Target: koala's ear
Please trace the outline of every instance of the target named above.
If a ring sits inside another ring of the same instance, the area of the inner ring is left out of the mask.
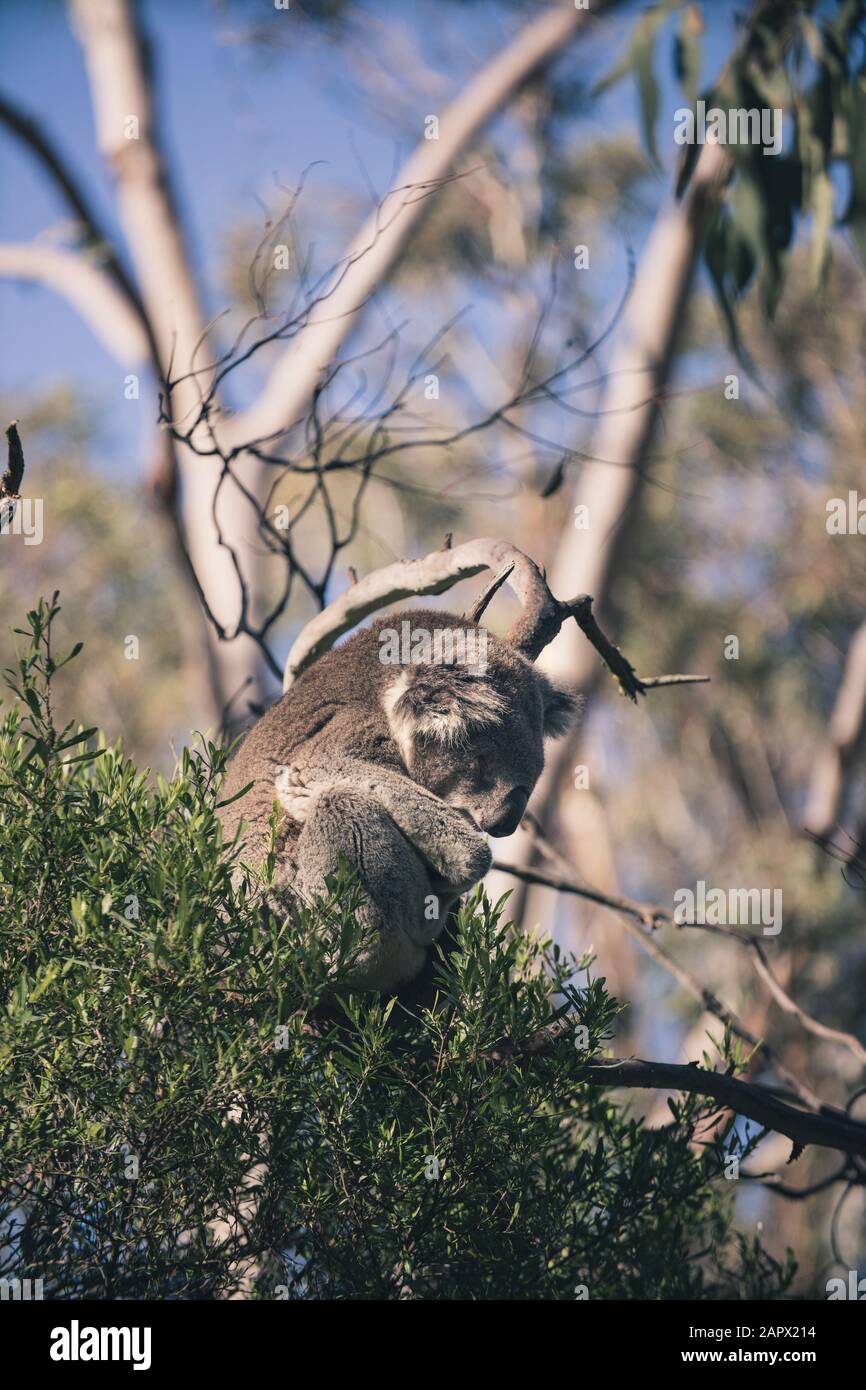
[[[544,707],[544,719],[543,728],[545,736],[555,738],[564,735],[577,721],[582,713],[585,701],[583,696],[572,694],[554,685],[545,679],[542,688],[542,696]]]
[[[447,746],[456,746],[464,742],[472,729],[498,722],[506,710],[505,700],[485,681],[453,667],[435,665],[401,672],[400,676],[385,690],[382,701],[392,734],[406,763],[415,739],[421,738]]]

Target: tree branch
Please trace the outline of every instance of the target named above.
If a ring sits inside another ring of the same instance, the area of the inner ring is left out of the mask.
[[[587,593],[562,605],[575,620],[580,629],[599,653],[624,694],[636,704],[638,695],[645,695],[648,689],[687,684],[708,683],[711,677],[700,675],[667,675],[652,677],[639,677],[631,664],[619,649],[608,639],[599,626],[592,612],[593,598]]]
[[[866,731],[866,621],[853,634],[846,657],[841,682],[828,726],[827,737],[817,755],[804,820],[805,827],[820,841],[825,841],[838,821],[845,793],[846,777]]]
[[[607,384],[591,449],[592,460],[581,471],[571,502],[572,508],[583,507],[592,523],[588,531],[567,527],[548,569],[553,592],[591,593],[604,613],[615,575],[621,565],[646,478],[663,398],[668,389],[699,255],[710,214],[718,202],[731,169],[730,155],[724,147],[705,145],[682,201],[669,200],[657,216],[639,265],[632,294],[607,373]],[[590,654],[569,623],[547,650],[540,665],[550,677],[586,692],[597,673]],[[566,769],[576,762],[576,732],[553,748],[535,795],[544,822],[551,815]],[[611,652],[607,662],[626,693],[636,700],[633,670],[616,671],[616,656]],[[519,830],[511,840],[510,856],[522,862],[528,858],[526,842]],[[516,893],[513,908],[517,924],[523,920],[531,894]],[[498,896],[503,887],[495,883],[491,894]]]
[[[705,1096],[716,1100],[724,1107],[792,1140],[798,1153],[807,1143],[830,1148],[858,1158],[866,1158],[866,1124],[852,1120],[845,1112],[822,1104],[817,1111],[798,1110],[764,1086],[705,1068],[696,1063],[680,1064],[629,1058],[592,1060],[587,1063],[586,1076],[590,1083],[598,1086],[677,1091]],[[515,1062],[519,1064],[566,1041],[572,1042],[576,1018],[570,1014],[540,1030],[521,1043],[504,1040],[488,1057],[494,1063]]]
[[[53,180],[74,216],[81,225],[91,249],[98,250],[104,260],[105,269],[140,321],[141,327],[153,346],[153,337],[144,307],[137,288],[121,262],[86,195],[57,149],[35,118],[23,111],[6,97],[0,96],[0,122],[31,149]]]
[[[375,611],[409,597],[440,594],[466,578],[472,577],[487,569],[508,568],[512,586],[523,605],[538,586],[538,572],[528,557],[506,542],[488,538],[479,538],[454,547],[449,546],[412,561],[401,561],[378,570],[355,583],[304,628],[292,647],[286,663],[284,689],[342,635]]]
[[[152,95],[152,61],[136,5],[129,0],[72,0],[71,11],[84,56],[90,84],[99,150],[114,177],[119,214],[146,313],[153,330],[163,375],[168,378],[173,363],[180,365],[181,374],[171,401],[180,420],[198,416],[204,386],[194,373],[196,354],[204,341],[207,327],[158,131]],[[222,630],[235,628],[242,601],[233,553],[250,553],[259,518],[218,464],[179,448],[181,539],[199,586]],[[243,638],[223,643],[208,622],[205,634],[218,722],[236,692],[249,684],[252,699],[260,698],[258,651]]]
[[[655,686],[702,682],[710,678],[699,676],[666,676],[641,679],[620,651],[604,636],[591,614],[592,600],[587,594],[570,602],[561,602],[551,595],[539,570],[529,558],[509,543],[491,538],[477,538],[452,549],[451,545],[413,561],[399,561],[357,581],[304,628],[291,648],[286,664],[283,688],[288,689],[293,680],[341,636],[373,612],[408,597],[443,593],[460,581],[490,568],[498,572],[471,610],[471,621],[477,621],[500,586],[508,579],[522,606],[522,615],[509,631],[507,640],[532,660],[557,633],[564,619],[572,615],[611,668],[625,692],[633,699]]]
[[[825,1025],[805,1012],[786,992],[773,973],[763,945],[756,937],[746,942],[751,948],[753,965],[757,973],[781,1009],[798,1020],[804,1030],[819,1038],[842,1045],[862,1063],[866,1066],[866,1047],[852,1034]]]
[[[677,923],[667,909],[601,893],[581,882],[573,870],[540,831],[532,816],[526,816],[523,823],[534,845],[561,870],[557,875],[527,866],[517,866],[498,860],[492,864],[494,869],[532,885],[547,887],[580,897],[616,912],[627,919],[623,924],[646,951],[677,979],[685,988],[745,1041],[762,1048],[769,1061],[774,1054],[767,1043],[757,1039],[693,976],[681,966],[645,931],[634,929],[630,922],[637,922],[652,932],[663,925],[674,926],[679,930],[699,930],[728,936],[750,951],[754,969],[781,1009],[798,1020],[806,1032],[846,1048],[859,1062],[866,1064],[866,1048],[854,1034],[825,1025],[810,1015],[795,1002],[775,977],[760,937],[741,929],[694,923]],[[797,1081],[802,1096],[814,1096]]]
[[[147,345],[147,352],[157,378],[164,377],[168,364],[161,362],[157,340],[139,291],[85,192],[50,137],[36,120],[7,98],[0,96],[0,121],[33,152],[54,183],[81,228],[84,240],[82,252],[99,258],[100,265],[129,310],[136,318]],[[177,479],[177,463],[172,436],[163,431],[152,463],[148,465],[146,484],[170,511],[176,501]],[[100,337],[106,338],[100,323],[94,324],[92,312],[76,298],[75,304]],[[121,343],[123,354],[115,353],[122,362],[134,365],[143,357],[137,346],[133,349],[136,355],[127,357]],[[109,331],[107,346],[114,352],[114,333]],[[39,275],[33,276],[22,272],[24,278],[41,279]],[[52,287],[63,291],[64,285],[53,283]]]
[[[137,366],[149,357],[148,338],[140,317],[106,272],[83,253],[35,243],[0,243],[0,276],[16,280],[38,283],[64,296],[73,306],[110,353],[125,366]]]
[[[824,1107],[820,1113],[797,1110],[756,1083],[741,1081],[730,1075],[707,1070],[694,1063],[681,1064],[628,1059],[624,1060],[602,1060],[588,1064],[588,1078],[593,1084],[646,1089],[669,1089],[711,1097],[727,1108],[791,1139],[797,1148],[810,1144],[833,1149],[857,1157],[866,1157],[866,1125],[848,1119],[843,1112]]]
[[[554,888],[558,891],[582,897],[618,912],[622,916],[624,929],[639,942],[640,946],[698,1002],[736,1036],[753,1048],[760,1051],[763,1057],[787,1083],[792,1093],[803,1104],[816,1112],[822,1106],[820,1098],[788,1068],[776,1051],[767,1041],[754,1034],[729,1007],[665,950],[652,934],[635,925],[636,921],[651,928],[673,920],[660,909],[640,906],[625,899],[611,898],[587,888],[573,878],[546,873],[542,870],[514,866],[495,859],[492,868],[531,884]]]

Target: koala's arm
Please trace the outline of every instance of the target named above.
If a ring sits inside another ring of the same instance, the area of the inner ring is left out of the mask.
[[[488,844],[467,817],[404,775],[369,764],[359,764],[355,772],[368,792],[388,814],[410,843],[421,853],[445,884],[461,891],[478,881],[489,869],[492,857]]]
[[[359,759],[343,762],[330,775],[322,768],[305,770],[302,777],[296,769],[287,767],[275,783],[279,800],[294,818],[303,824],[316,793],[328,789],[352,791],[370,797],[383,809],[403,835],[426,861],[443,884],[456,892],[462,892],[480,880],[489,869],[492,857],[488,845],[466,816],[396,770]]]

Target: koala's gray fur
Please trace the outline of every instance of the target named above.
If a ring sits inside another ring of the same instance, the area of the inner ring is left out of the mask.
[[[456,899],[484,876],[492,859],[484,834],[505,835],[516,829],[543,766],[543,737],[565,732],[577,707],[573,697],[556,688],[508,643],[488,633],[485,670],[446,664],[386,665],[380,659],[379,631],[409,617],[414,628],[466,630],[477,625],[439,611],[420,609],[379,620],[318,660],[252,728],[232,762],[222,796],[229,798],[251,781],[251,791],[221,812],[226,833],[232,835],[243,820],[246,860],[261,860],[269,847],[269,819],[276,799],[284,811],[279,834],[279,881],[288,893],[308,899],[325,891],[325,878],[336,871],[340,855],[358,872],[362,890],[361,919],[374,930],[373,943],[349,983],[353,988],[394,991],[419,975]]]

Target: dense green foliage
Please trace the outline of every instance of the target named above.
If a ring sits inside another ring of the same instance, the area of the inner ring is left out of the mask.
[[[712,1109],[695,1099],[672,1107],[671,1124],[652,1133],[585,1078],[586,1059],[610,1040],[619,1008],[590,969],[531,937],[516,937],[478,895],[461,912],[455,949],[441,960],[441,1007],[417,1012],[358,996],[324,1012],[320,1006],[359,946],[350,882],[334,882],[332,897],[281,921],[263,905],[269,873],[237,872],[237,847],[223,844],[215,813],[224,755],[212,745],[184,754],[171,781],[140,774],[119,750],[94,745],[93,730],[54,729],[50,686],[63,663],[51,655],[55,603],[33,610],[0,740],[0,937],[2,1158],[0,1275],[44,1279],[46,1296],[209,1297],[228,1291],[257,1262],[259,1296],[350,1298],[656,1298],[773,1297],[783,1292],[791,1275],[732,1229],[718,1144],[693,1143]],[[568,1011],[576,1027],[550,1046],[521,1056],[524,1041]]]
[[[850,227],[861,256],[866,260],[866,170],[863,151],[866,120],[863,43],[866,8],[862,0],[828,0],[819,9],[812,0],[757,0],[727,61],[710,85],[701,85],[701,36],[713,7],[677,0],[665,0],[641,9],[630,40],[615,66],[595,87],[598,93],[629,75],[636,82],[645,147],[658,168],[656,129],[662,98],[655,72],[655,49],[668,21],[673,21],[673,65],[685,100],[693,110],[701,100],[705,110],[778,111],[779,129],[787,120],[790,140],[768,160],[759,142],[731,140],[727,146],[733,162],[730,194],[715,213],[705,246],[705,258],[735,346],[741,351],[735,306],[756,278],[765,310],[772,318],[783,288],[787,256],[802,223],[807,226],[810,243],[809,277],[813,290],[823,286],[830,261],[830,233],[837,220]],[[688,143],[678,178],[678,193],[684,190],[699,158],[702,141]],[[850,190],[845,205],[837,209],[833,179]]]

